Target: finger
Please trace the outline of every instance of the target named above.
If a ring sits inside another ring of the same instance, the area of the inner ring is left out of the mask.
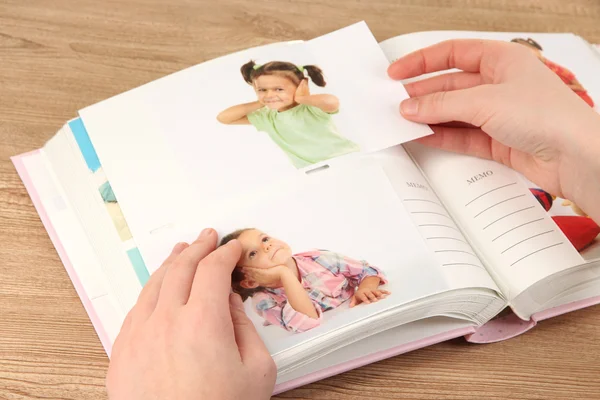
[[[374,290],[373,292],[377,299],[381,299],[385,297],[385,295],[379,290]]]
[[[354,295],[351,299],[349,307],[351,308],[355,306],[357,301],[356,302],[356,298]]]
[[[232,240],[225,245],[220,247],[211,253],[200,262],[194,278],[188,304],[193,307],[208,307],[217,315],[228,315],[228,298],[231,288],[231,274],[240,259],[242,248],[238,240]]]
[[[264,275],[264,271],[262,269],[253,267],[244,267],[243,269],[242,267],[242,272],[249,277],[258,277]]]
[[[492,160],[505,165],[527,176],[531,176],[539,172],[540,168],[539,162],[529,154],[508,146],[492,138],[480,129],[458,128],[451,128],[436,126],[431,126],[435,134],[423,138],[417,139],[417,142],[444,150],[465,154],[481,158]],[[545,182],[538,182],[543,188],[547,183]]]
[[[423,74],[457,68],[464,71],[471,72],[480,72],[483,66],[487,62],[499,57],[499,53],[510,47],[510,43],[504,43],[496,41],[481,40],[475,39],[464,39],[460,40],[448,40],[410,53],[396,61],[388,67],[388,74],[391,78],[400,80],[415,77]]]
[[[492,138],[480,129],[476,128],[452,128],[436,126],[431,126],[434,134],[417,140],[419,143],[444,150],[473,156],[488,159],[492,159]]]
[[[241,268],[241,271],[245,277],[251,279],[255,278],[254,273],[250,268],[248,268],[244,267],[246,268]]]
[[[370,304],[370,302],[366,295],[363,293],[362,293],[359,295],[359,299],[363,302],[369,304]]]
[[[229,302],[231,317],[233,324],[235,339],[243,364],[250,364],[263,359],[269,356],[269,352],[258,334],[254,325],[245,313],[244,306],[241,297],[237,294],[233,293],[229,295]]]
[[[131,328],[133,317],[133,308],[126,316],[122,324],[119,332],[119,336],[123,336],[127,335]]]
[[[264,277],[264,272],[261,270],[257,268],[243,268],[243,273],[246,279],[258,282],[262,281]]]
[[[451,128],[480,128],[478,127],[464,122],[456,121],[453,121],[449,122],[440,124],[436,124],[436,126],[441,126]]]
[[[426,95],[431,93],[443,91],[450,91],[469,88],[483,84],[482,74],[469,72],[455,72],[453,73],[448,73],[422,80],[410,83],[405,85],[405,88],[411,97],[417,97]]]
[[[380,290],[380,292],[386,295],[388,295],[392,293],[386,290]]]
[[[437,92],[407,99],[403,101],[400,106],[400,110],[403,116],[411,121],[432,124],[448,123],[454,121],[460,121],[480,127],[492,117],[497,107],[493,107],[498,90],[497,85],[480,85],[471,88],[442,92]]]
[[[127,315],[113,344],[111,352],[113,354],[118,354],[122,346],[127,346],[129,342],[130,337],[130,332],[132,328],[132,324],[133,316],[132,309]]]
[[[175,259],[167,269],[160,292],[158,303],[159,308],[163,306],[168,307],[187,304],[194,277],[199,262],[214,250],[216,246],[217,236],[216,232],[212,229],[205,229],[194,242]]]
[[[370,301],[375,302],[377,301],[377,297],[371,292],[366,292],[366,296],[368,297]]]
[[[153,273],[142,290],[138,298],[137,302],[132,311],[132,319],[138,320],[139,319],[146,320],[156,307],[164,277],[168,267],[180,254],[184,250],[188,247],[188,243],[177,243],[174,247],[171,253],[163,263],[160,268]]]

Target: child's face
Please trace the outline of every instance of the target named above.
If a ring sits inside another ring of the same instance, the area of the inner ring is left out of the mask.
[[[277,75],[261,75],[252,82],[259,102],[270,109],[277,110],[282,110],[295,104],[294,98],[297,86],[292,80],[286,77]]]
[[[261,231],[252,229],[244,232],[237,238],[242,246],[242,254],[237,266],[256,268],[271,268],[280,265],[285,265],[288,260],[292,257],[292,252],[290,247],[285,243],[277,239],[271,237]]]

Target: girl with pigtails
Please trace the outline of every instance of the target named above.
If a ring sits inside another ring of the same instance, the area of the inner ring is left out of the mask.
[[[316,85],[322,87],[326,85],[322,70],[315,65],[298,66],[289,62],[273,61],[260,66],[251,61],[242,66],[240,70],[245,82],[252,86],[257,96],[256,101],[233,106],[221,112],[217,118],[219,122],[226,124],[251,124],[259,131],[265,132],[286,154],[296,168],[303,168],[315,163],[360,150],[358,145],[340,135],[331,117],[339,111],[339,99],[331,94],[310,94],[308,78]]]

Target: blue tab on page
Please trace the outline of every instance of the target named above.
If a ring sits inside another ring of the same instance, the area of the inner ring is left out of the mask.
[[[92,144],[88,134],[80,117],[68,123],[71,130],[88,167],[92,172],[97,171],[101,165],[96,152]]]
[[[134,270],[141,285],[144,286],[148,280],[150,276],[148,271],[143,260],[140,252],[138,247],[127,250],[127,254],[133,266]]]

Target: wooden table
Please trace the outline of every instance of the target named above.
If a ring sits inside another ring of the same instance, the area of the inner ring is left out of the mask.
[[[412,31],[438,29],[575,32],[591,42],[600,43],[600,2],[596,0],[559,1],[435,0],[311,0],[289,1],[263,0],[192,1],[186,0],[76,0],[0,0],[0,399],[105,399],[104,378],[108,360],[98,339],[27,194],[7,157],[41,147],[69,117],[85,106],[180,69],[243,48],[289,39],[308,39],[365,19],[379,40]],[[556,398],[585,399],[600,398],[600,307],[593,307],[546,321],[524,336],[493,345],[471,345],[459,339],[389,359],[278,396],[282,398],[357,399],[368,398],[437,399],[543,399]]]

